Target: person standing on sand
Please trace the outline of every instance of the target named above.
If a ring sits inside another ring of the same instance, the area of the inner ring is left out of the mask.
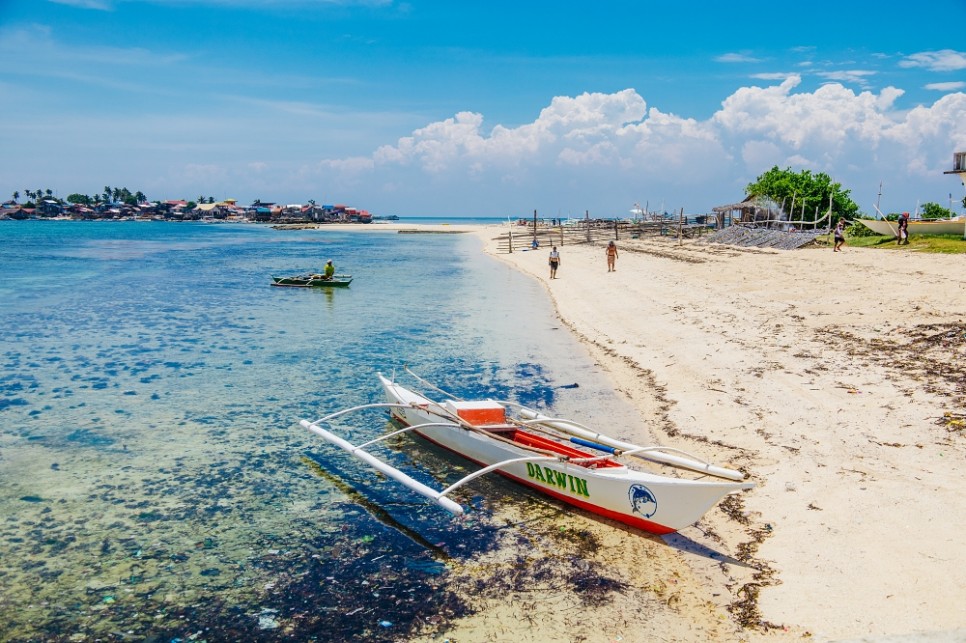
[[[834,232],[834,251],[837,252],[841,251],[841,249],[845,242],[844,229],[844,221],[840,218]]]
[[[549,257],[550,275],[550,279],[555,279],[557,269],[560,264],[560,255],[555,245],[550,252]]]
[[[909,213],[905,212],[899,219],[898,226],[897,245],[909,244],[908,233]]]
[[[609,243],[606,249],[607,264],[608,268],[608,272],[616,271],[616,261],[618,254],[616,244],[612,239]]]

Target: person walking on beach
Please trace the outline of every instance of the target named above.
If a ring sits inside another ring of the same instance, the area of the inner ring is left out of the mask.
[[[615,241],[611,240],[608,245],[606,249],[607,264],[608,268],[608,272],[616,271],[616,260],[618,256],[618,252]]]
[[[558,266],[559,266],[561,261],[559,252],[557,251],[557,247],[553,246],[549,254],[550,279],[555,279]]]
[[[834,232],[834,251],[837,252],[841,251],[841,249],[845,242],[844,229],[844,220],[840,218]]]
[[[905,212],[899,219],[898,224],[897,245],[908,244],[908,231],[909,213]]]

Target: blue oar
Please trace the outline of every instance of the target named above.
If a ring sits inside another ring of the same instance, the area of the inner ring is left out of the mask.
[[[617,451],[617,449],[598,443],[571,436],[570,441],[576,444],[613,454]]]

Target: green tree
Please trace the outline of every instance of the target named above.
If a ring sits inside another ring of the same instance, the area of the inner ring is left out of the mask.
[[[931,202],[927,202],[921,206],[921,215],[922,219],[927,220],[941,219],[950,218],[954,216],[953,212],[937,203]]]
[[[750,196],[769,198],[777,203],[782,205],[791,220],[814,221],[823,217],[828,209],[831,197],[833,222],[841,217],[851,219],[858,216],[859,208],[850,197],[850,191],[842,188],[841,184],[833,182],[830,176],[824,173],[812,174],[808,169],[795,173],[789,168],[782,170],[775,166],[746,187],[746,193]]]
[[[15,202],[19,199],[20,194],[19,191],[15,191],[12,193],[12,197]]]
[[[77,193],[74,193],[67,196],[67,202],[75,204],[90,205],[91,203],[91,197]]]

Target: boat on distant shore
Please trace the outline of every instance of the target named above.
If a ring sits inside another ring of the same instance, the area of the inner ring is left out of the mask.
[[[353,279],[351,275],[340,274],[327,278],[319,274],[306,274],[288,277],[272,277],[273,281],[272,286],[285,287],[347,287]]]
[[[966,215],[941,219],[930,219],[926,220],[917,218],[908,218],[908,235],[953,235],[966,238]],[[877,234],[899,238],[898,221],[889,221],[876,204],[874,207],[880,218],[874,220],[860,219],[861,223]],[[954,156],[953,169],[943,173],[958,175],[966,188],[966,152],[956,152]],[[916,213],[918,216],[919,209],[917,204]],[[903,215],[908,217],[908,212]]]
[[[609,437],[574,421],[553,417],[515,403],[491,400],[473,401],[461,400],[429,384],[406,369],[417,380],[450,398],[439,403],[378,374],[388,403],[363,405],[330,414],[316,421],[300,420],[300,425],[360,459],[382,473],[457,515],[464,513],[463,507],[447,495],[471,480],[494,471],[506,477],[569,504],[654,534],[669,534],[693,524],[727,495],[754,487],[743,472],[713,465],[678,450],[659,446],[643,447]],[[408,431],[482,466],[439,492],[364,450],[371,445]],[[391,417],[405,427],[355,446],[323,426],[350,412],[376,408],[387,408]],[[724,480],[680,478],[630,468],[621,461],[628,456],[685,469]]]
[[[909,236],[922,235],[955,235],[962,236],[966,235],[966,217],[959,216],[955,218],[931,220],[909,220],[908,225]],[[866,219],[860,219],[861,223],[874,232],[880,235],[898,237],[898,222],[885,219],[870,220]]]

